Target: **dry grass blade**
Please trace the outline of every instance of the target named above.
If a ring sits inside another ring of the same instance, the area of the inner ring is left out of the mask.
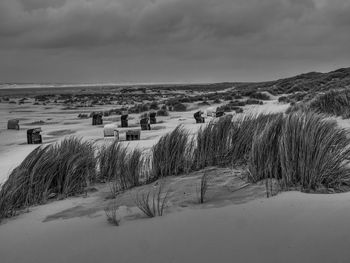
[[[120,219],[118,217],[118,212],[117,212],[119,207],[116,202],[115,200],[112,204],[108,206],[104,209],[107,219],[108,222],[113,225],[118,226],[119,226],[120,222]]]
[[[147,192],[137,193],[135,199],[135,203],[140,210],[147,216],[149,217],[162,216],[166,207],[168,199],[169,190],[164,193],[163,190],[162,184],[159,184],[156,191],[153,189],[148,190]]]
[[[205,201],[205,197],[208,189],[208,174],[206,173],[205,172],[201,178],[200,187],[200,194],[199,201],[202,205]]]

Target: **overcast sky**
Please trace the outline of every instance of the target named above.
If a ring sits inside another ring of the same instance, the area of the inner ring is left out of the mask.
[[[0,82],[168,82],[196,82],[251,81],[268,80],[310,71],[326,71],[350,66],[350,0],[345,0],[0,0]]]

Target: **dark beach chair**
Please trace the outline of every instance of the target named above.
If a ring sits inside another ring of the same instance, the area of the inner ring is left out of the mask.
[[[33,129],[28,129],[27,132],[27,143],[30,144],[41,144],[42,142],[42,137],[40,133],[42,131],[41,128],[35,128]]]
[[[102,125],[103,123],[103,118],[102,113],[95,113],[94,115],[93,113],[92,120],[92,125]]]
[[[149,114],[150,118],[150,124],[156,124],[157,123],[156,118],[156,112],[152,112]]]
[[[149,118],[147,117],[145,118],[144,118],[140,120],[141,130],[151,130],[150,124],[149,122]]]
[[[136,140],[140,140],[140,136],[141,132],[140,130],[129,130],[127,131],[126,132],[126,139],[127,141]]]
[[[121,127],[128,127],[128,116],[126,113],[125,115],[121,115]]]
[[[196,111],[198,112],[194,113],[194,117],[196,121],[196,123],[204,123],[205,121],[204,116],[203,118],[201,114],[203,113],[200,111]]]

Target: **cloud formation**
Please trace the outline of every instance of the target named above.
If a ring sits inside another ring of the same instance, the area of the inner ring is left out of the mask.
[[[17,68],[21,74],[16,76],[20,79],[26,79],[31,71],[33,79],[43,79],[40,66],[25,70],[31,58],[36,57],[48,63],[54,59],[63,65],[70,64],[74,56],[74,65],[82,67],[76,75],[68,78],[74,81],[84,81],[85,76],[94,71],[107,81],[121,78],[120,68],[127,80],[142,81],[133,74],[128,73],[128,69],[143,70],[142,65],[148,62],[150,69],[148,77],[161,81],[173,81],[178,78],[188,81],[198,81],[201,76],[211,72],[215,81],[240,78],[238,72],[254,69],[258,78],[268,78],[280,74],[290,74],[304,68],[323,69],[348,63],[350,58],[346,53],[350,37],[350,4],[348,0],[1,0],[0,5],[0,56],[4,57],[0,63],[0,80],[13,79],[13,70]],[[116,72],[108,69],[102,74],[93,67],[86,66],[87,61],[92,62],[97,61],[101,67],[116,67]],[[155,71],[164,65],[170,69],[160,78]],[[56,68],[56,82],[64,71]],[[190,68],[195,75],[192,80],[187,72]],[[293,68],[286,72],[288,64]],[[13,60],[19,61],[17,67]],[[212,66],[202,64],[211,62]],[[284,62],[286,69],[280,67]],[[262,63],[267,68],[261,69]],[[127,70],[121,67],[122,62]],[[192,66],[198,66],[197,71]],[[247,75],[240,79],[247,79]]]

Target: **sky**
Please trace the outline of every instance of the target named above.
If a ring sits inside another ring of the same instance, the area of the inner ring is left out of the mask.
[[[256,81],[271,80],[311,71],[325,72],[350,66],[350,0],[345,0],[0,0],[0,82],[55,83],[131,83]]]

